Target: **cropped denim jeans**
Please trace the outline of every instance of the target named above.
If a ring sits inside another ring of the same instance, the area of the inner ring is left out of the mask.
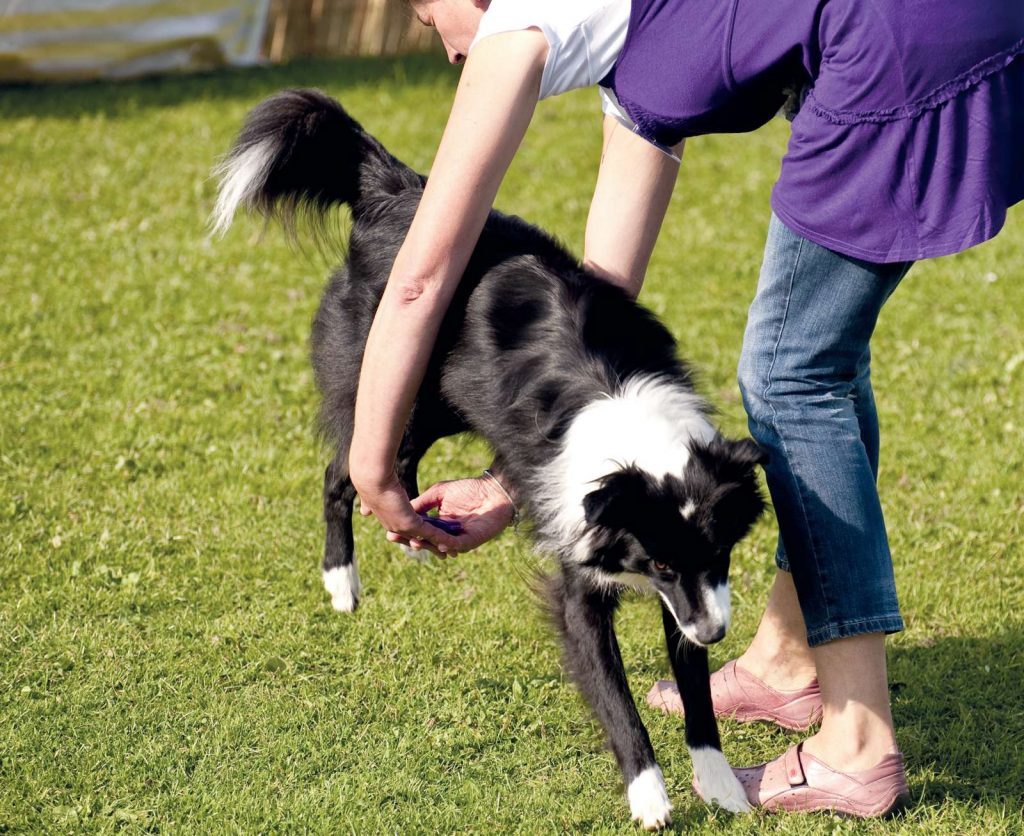
[[[811,646],[860,633],[895,632],[904,629],[897,602],[892,561],[876,484],[879,458],[879,427],[870,379],[870,339],[882,306],[908,270],[911,263],[873,264],[840,254],[816,244],[789,229],[773,213],[756,295],[750,308],[739,369],[739,382],[751,433],[770,459],[765,472],[780,528],[776,559],[779,568],[792,573]]]

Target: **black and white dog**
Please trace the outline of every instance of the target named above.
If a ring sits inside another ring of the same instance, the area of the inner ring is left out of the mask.
[[[672,807],[656,757],[628,686],[613,626],[621,592],[628,586],[658,594],[669,655],[686,710],[686,738],[704,795],[735,812],[749,810],[744,792],[723,757],[709,690],[708,645],[723,638],[731,618],[727,574],[731,550],[764,509],[754,470],[763,457],[753,441],[725,441],[709,421],[709,406],[694,392],[689,371],[677,358],[674,339],[655,317],[619,289],[589,273],[552,238],[518,218],[492,211],[442,326],[401,447],[397,471],[410,496],[417,495],[416,466],[428,448],[440,438],[472,429],[486,439],[531,521],[539,549],[556,556],[561,569],[548,591],[568,670],[603,724],[623,774],[632,815],[649,829],[668,824]],[[240,205],[291,224],[302,211],[322,223],[326,209],[342,202],[352,207],[353,223],[346,262],[330,279],[313,325],[312,360],[323,397],[321,423],[337,448],[325,474],[326,543],[322,577],[337,610],[354,610],[360,593],[352,537],[354,489],[346,474],[357,384],[364,343],[391,267],[418,205],[425,179],[394,158],[332,99],[316,91],[296,90],[274,95],[254,109],[220,170],[221,182],[213,227],[224,231]]]

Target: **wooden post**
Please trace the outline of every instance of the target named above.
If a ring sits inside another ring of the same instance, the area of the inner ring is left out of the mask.
[[[361,55],[388,55],[421,50],[434,45],[436,38],[429,30],[423,29],[397,0],[271,0],[264,51],[271,62],[280,63],[294,58],[314,56],[329,57]]]

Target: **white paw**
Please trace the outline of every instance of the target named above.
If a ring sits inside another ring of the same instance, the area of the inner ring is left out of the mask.
[[[661,769],[656,765],[646,769],[630,782],[627,792],[632,818],[640,823],[647,830],[659,829],[671,823],[672,804],[668,797]]]
[[[418,561],[423,562],[429,559],[432,553],[426,549],[415,549],[405,544],[396,544],[407,556]]]
[[[745,791],[720,750],[709,747],[703,747],[690,750],[694,773],[700,786],[702,797],[708,802],[714,802],[723,808],[734,813],[749,813],[752,808],[747,799]]]
[[[355,610],[358,603],[361,587],[355,562],[347,565],[323,571],[323,584],[331,596],[333,608],[338,611],[351,612]]]

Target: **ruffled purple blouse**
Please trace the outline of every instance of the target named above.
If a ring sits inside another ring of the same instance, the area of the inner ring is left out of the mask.
[[[684,137],[708,133],[750,131],[762,125],[784,104],[787,88],[803,88],[803,102],[792,123],[792,135],[772,197],[773,210],[788,226],[825,247],[872,262],[908,261],[958,252],[994,236],[1004,224],[1007,208],[1024,199],[1024,0],[700,0],[633,0],[628,34],[614,69],[601,83],[612,90],[643,136],[661,145],[674,145]]]

